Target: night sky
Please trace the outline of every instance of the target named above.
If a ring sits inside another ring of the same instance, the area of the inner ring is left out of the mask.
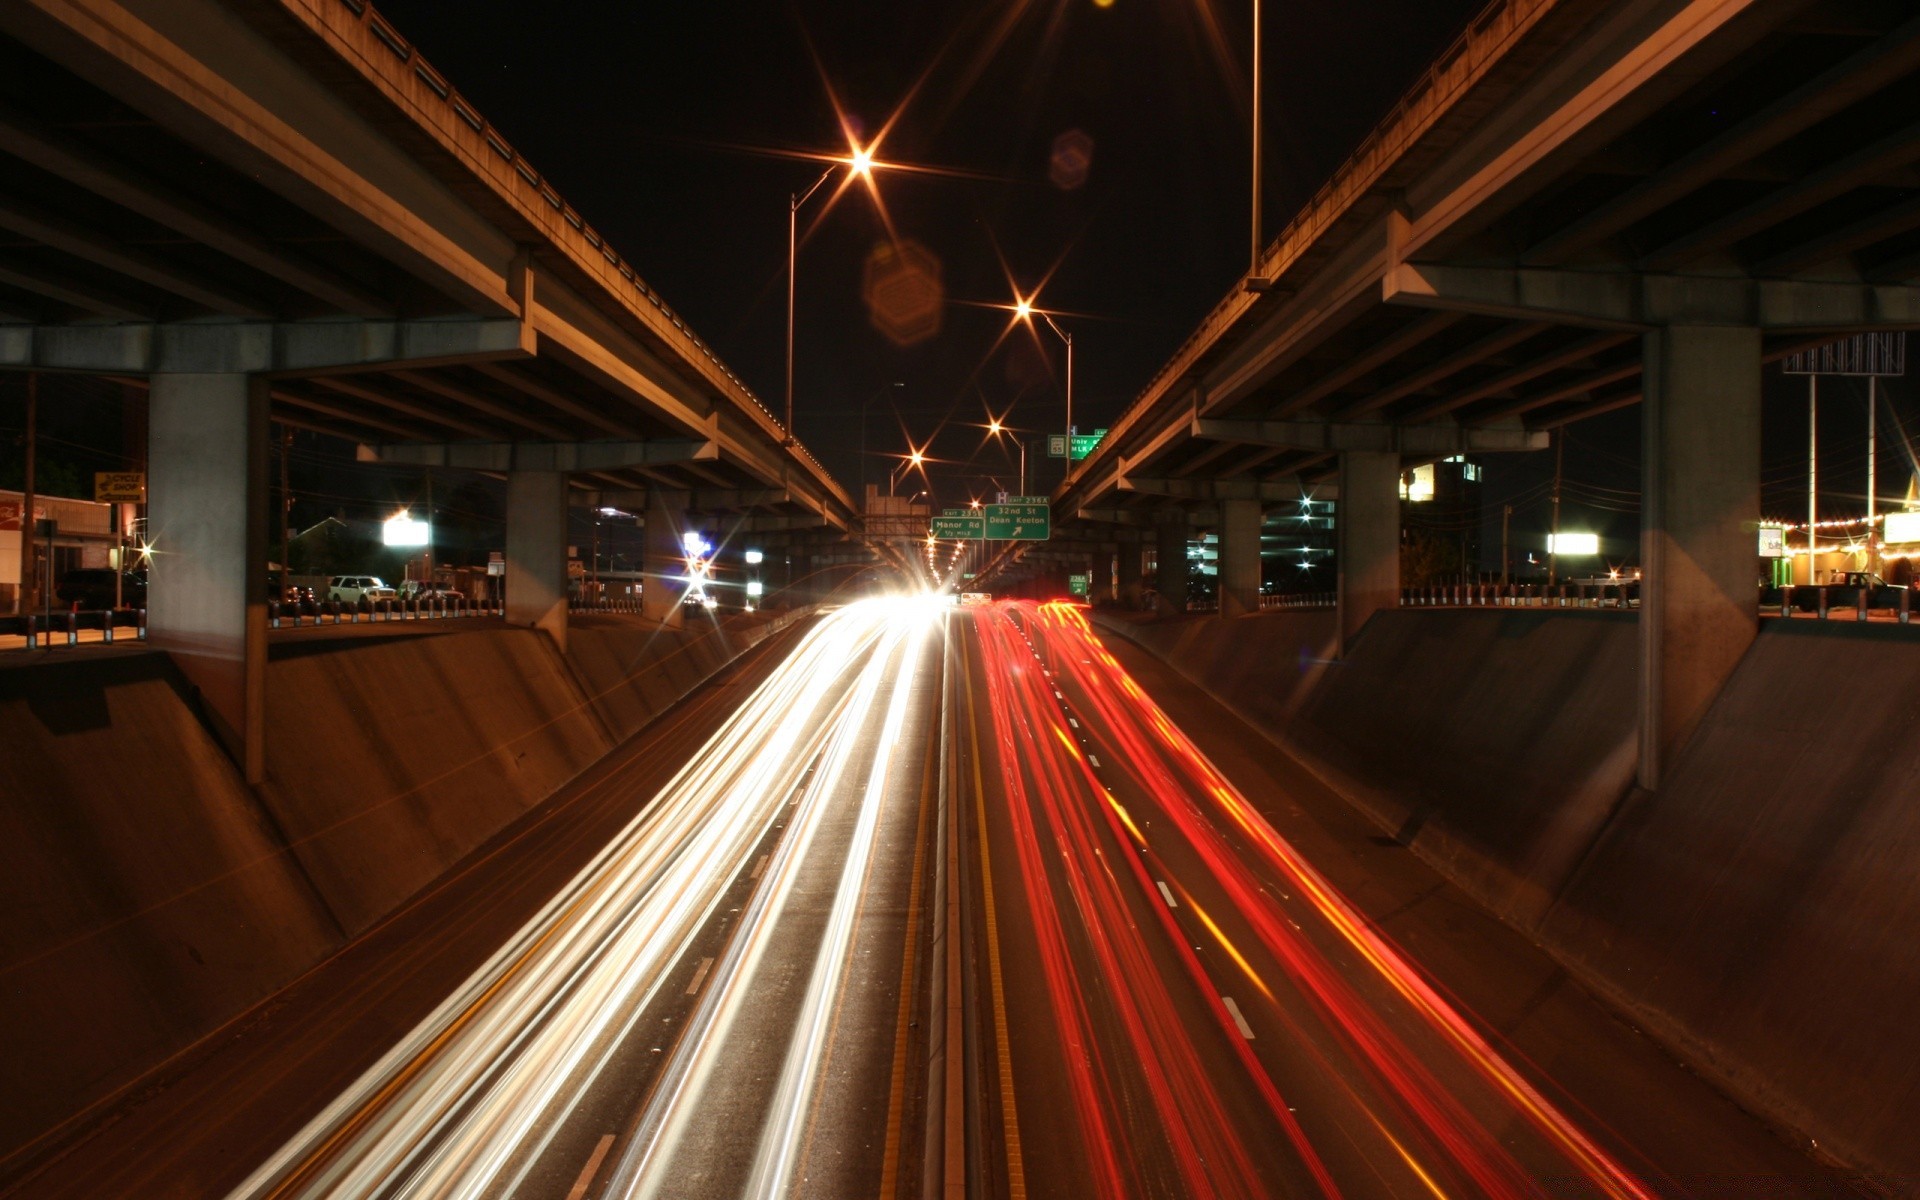
[[[787,196],[816,179],[821,168],[782,153],[846,153],[832,95],[867,139],[889,126],[876,155],[938,172],[878,172],[877,185],[896,234],[925,248],[939,265],[946,298],[937,334],[903,348],[871,325],[862,287],[867,257],[888,235],[864,190],[849,191],[823,220],[822,192],[803,213],[797,345],[796,432],[851,489],[860,481],[860,406],[871,398],[869,479],[881,479],[904,448],[902,426],[922,443],[951,415],[935,446],[938,499],[951,504],[1014,476],[998,450],[976,455],[987,405],[1035,431],[1063,426],[1062,345],[1023,334],[995,348],[1009,315],[992,307],[1048,281],[1039,299],[1076,336],[1076,426],[1091,430],[1117,416],[1244,270],[1248,255],[1250,5],[1243,0],[955,0],[644,4],[571,2],[540,20],[504,0],[391,0],[380,8],[664,295],[777,412],[783,404]],[[1266,5],[1267,233],[1271,238],[1480,6],[1476,0],[1346,0]],[[1050,178],[1055,140],[1077,130],[1093,147],[1083,180]]]

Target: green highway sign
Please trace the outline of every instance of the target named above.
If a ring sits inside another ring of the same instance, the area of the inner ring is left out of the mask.
[[[1090,576],[1085,574],[1076,574],[1068,576],[1069,594],[1076,596],[1087,596],[1090,592]]]
[[[985,537],[986,520],[981,515],[970,514],[958,516],[951,515],[932,518],[930,532],[936,539],[963,540],[977,540]]]
[[[1050,536],[1050,506],[1043,501],[1038,503],[1004,504],[990,504],[985,506],[985,538],[992,540],[1048,540]]]
[[[944,508],[942,516],[950,518],[959,517],[978,517],[979,513],[975,510],[970,508]]]
[[[1067,434],[1049,434],[1047,443],[1049,457],[1064,458],[1068,456],[1069,440],[1071,444],[1072,458],[1076,460],[1082,460],[1088,457],[1109,430],[1102,428],[1085,435],[1073,434],[1070,440]]]

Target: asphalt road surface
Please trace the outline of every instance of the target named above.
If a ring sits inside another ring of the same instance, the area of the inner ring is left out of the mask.
[[[1299,779],[1258,778],[1259,803],[1219,771],[1087,627],[1083,609],[1067,605],[1000,604],[978,609],[955,646],[964,707],[957,779],[969,825],[976,1025],[984,1048],[975,1060],[986,1195],[1035,1196],[1655,1197],[1853,1194],[1850,1189],[1690,1078],[1587,1001],[1577,1016],[1591,1045],[1562,1046],[1556,1068],[1593,1075],[1595,1058],[1623,1075],[1576,1096],[1418,962],[1277,829],[1267,810],[1286,807]],[[1231,719],[1193,706],[1217,740]],[[1660,1138],[1653,1123],[1686,1131],[1682,1138]]]

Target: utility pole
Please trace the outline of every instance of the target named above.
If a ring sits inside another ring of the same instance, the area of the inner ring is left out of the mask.
[[[291,544],[293,532],[291,521],[292,496],[290,490],[290,470],[289,463],[293,440],[292,428],[283,424],[282,429],[280,465],[280,483],[282,507],[282,588],[284,597],[286,588],[290,586],[291,568]]]
[[[1502,525],[1502,563],[1501,582],[1503,586],[1510,584],[1510,543],[1509,538],[1510,522],[1514,507],[1510,504],[1503,506]]]
[[[15,614],[31,613],[35,576],[36,552],[34,546],[36,527],[34,516],[35,502],[37,433],[37,373],[29,373],[26,378],[26,420],[24,454],[23,490],[21,509],[20,566],[19,585],[16,591]]]
[[[1869,395],[1867,481],[1867,544],[1868,548],[1867,565],[1869,570],[1878,573],[1880,569],[1879,553],[1880,540],[1876,523],[1877,509],[1877,376],[1869,375],[1868,391]]]
[[[430,467],[425,473],[426,511],[426,536],[424,556],[425,577],[424,582],[430,592],[434,586],[434,548],[433,544],[434,528],[433,477]]]
[[[1817,498],[1818,464],[1817,374],[1809,374],[1809,462],[1807,539],[1808,543],[1808,565],[1807,584],[1812,585],[1817,583]]]
[[[1557,551],[1560,529],[1560,514],[1563,473],[1565,432],[1564,427],[1554,430],[1553,436],[1556,450],[1555,469],[1552,492],[1551,530],[1549,545],[1549,586],[1557,585]]]

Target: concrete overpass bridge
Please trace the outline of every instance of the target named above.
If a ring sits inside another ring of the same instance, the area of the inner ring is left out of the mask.
[[[663,580],[688,524],[797,539],[801,559],[859,529],[856,503],[582,214],[400,35],[362,0],[23,0],[0,11],[0,369],[100,373],[148,388],[151,408],[150,530],[162,552],[152,573],[151,637],[179,658],[253,779],[260,769],[267,436],[271,420],[355,440],[364,459],[486,471],[506,478],[509,620],[565,635],[566,505],[617,504],[647,513],[649,576]],[[661,585],[645,592],[655,617],[677,619],[678,593]]]
[[[1759,515],[1759,433],[1762,365],[1842,334],[1920,326],[1920,124],[1920,22],[1909,6],[1837,0],[1509,0],[1489,6],[1260,255],[1249,278],[1222,299],[1054,495],[1055,525],[1115,563],[1123,586],[1139,577],[1141,545],[1157,543],[1160,596],[1185,596],[1186,542],[1195,525],[1219,532],[1221,613],[1257,609],[1262,511],[1310,497],[1338,500],[1338,640],[1344,644],[1399,591],[1399,478],[1404,467],[1450,455],[1541,450],[1553,429],[1626,406],[1644,405],[1643,605],[1640,617],[1641,783],[1651,787],[1755,637],[1754,527]],[[1060,553],[1012,549],[994,562],[1002,577],[1023,555]]]

